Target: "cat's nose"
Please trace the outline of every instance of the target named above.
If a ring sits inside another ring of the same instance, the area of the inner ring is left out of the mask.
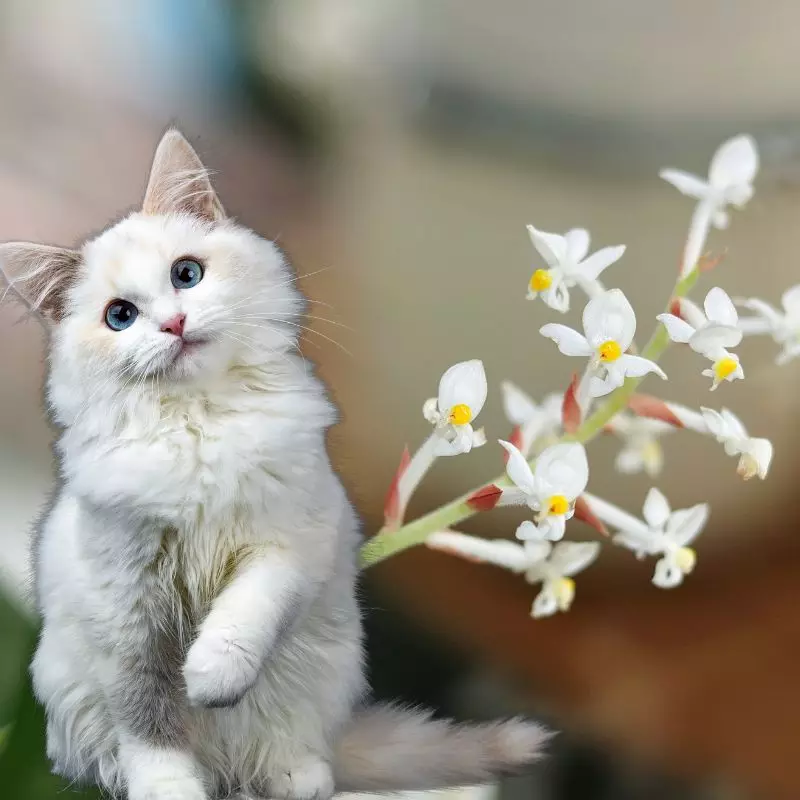
[[[162,323],[160,330],[166,333],[170,333],[177,336],[182,336],[186,317],[184,314],[178,314]]]

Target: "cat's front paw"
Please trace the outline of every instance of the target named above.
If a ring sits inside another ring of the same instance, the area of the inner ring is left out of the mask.
[[[208,800],[208,796],[200,782],[196,779],[188,777],[167,779],[154,782],[148,782],[137,780],[132,782],[128,791],[128,800]]]
[[[261,665],[261,659],[245,646],[229,637],[217,632],[217,634],[201,634],[189,650],[183,671],[188,699],[191,705],[207,707],[223,707],[235,705],[256,682]]]
[[[128,800],[208,800],[208,796],[198,769],[191,755],[180,750],[164,749],[153,747],[139,743],[129,743],[121,746],[120,755],[125,768]]]
[[[322,759],[309,756],[291,767],[273,779],[270,786],[272,796],[281,800],[328,800],[334,795],[334,780],[330,765]]]

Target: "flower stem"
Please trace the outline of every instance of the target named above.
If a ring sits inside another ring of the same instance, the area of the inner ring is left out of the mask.
[[[460,497],[394,530],[381,530],[361,547],[359,557],[361,567],[366,568],[415,545],[422,544],[432,532],[444,530],[478,513],[468,504],[467,499],[480,487],[476,487]],[[589,416],[573,434],[565,435],[560,441],[587,443],[598,435],[613,418],[628,405],[630,399],[644,378],[627,378],[623,385],[612,393],[599,409]],[[670,343],[666,328],[660,322],[640,355],[657,362]],[[678,281],[670,298],[670,303],[677,298],[685,297],[697,281],[700,272],[696,268]],[[499,476],[490,482],[501,488],[509,485],[505,476]]]

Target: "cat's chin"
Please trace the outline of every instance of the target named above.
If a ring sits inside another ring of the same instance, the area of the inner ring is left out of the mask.
[[[188,381],[224,370],[225,366],[223,354],[214,352],[213,342],[205,339],[184,341],[171,360],[161,371],[162,375],[169,379],[177,381]]]

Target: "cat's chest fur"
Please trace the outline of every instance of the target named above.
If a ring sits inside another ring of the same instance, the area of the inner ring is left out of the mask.
[[[123,422],[115,431],[94,431],[90,421],[67,433],[61,443],[67,475],[78,491],[105,506],[131,506],[179,528],[209,529],[212,536],[219,530],[233,530],[270,516],[279,516],[292,506],[302,506],[306,497],[313,495],[316,483],[329,469],[324,446],[324,430],[332,417],[330,406],[310,382],[300,391],[268,391],[261,382],[239,378],[214,391],[177,394],[164,397],[143,397],[127,406]]]

